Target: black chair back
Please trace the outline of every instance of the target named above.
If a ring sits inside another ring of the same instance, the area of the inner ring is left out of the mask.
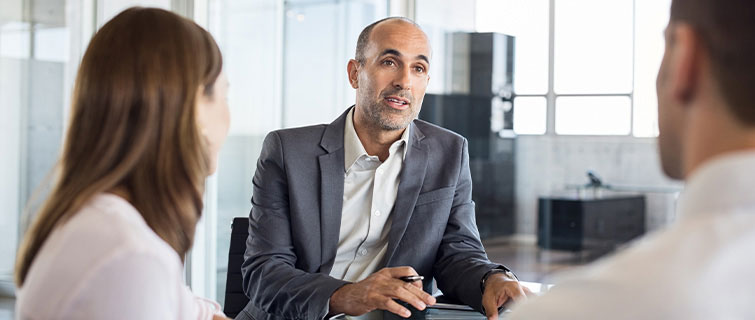
[[[248,235],[248,228],[249,226],[247,217],[236,217],[232,222],[227,274],[225,294],[224,310],[223,311],[228,317],[235,318],[243,309],[249,301],[243,290],[243,283],[242,279],[241,266],[244,260],[244,254],[246,247],[246,242]]]

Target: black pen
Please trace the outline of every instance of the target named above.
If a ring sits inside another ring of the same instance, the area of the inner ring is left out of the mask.
[[[424,277],[419,275],[415,275],[413,276],[405,276],[398,278],[401,280],[405,282],[409,282],[409,283],[422,280],[424,279]]]

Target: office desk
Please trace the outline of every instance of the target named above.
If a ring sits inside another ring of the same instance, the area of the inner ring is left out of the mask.
[[[412,316],[407,319],[422,320],[487,320],[486,316],[476,311],[463,311],[439,309],[429,308],[423,311],[420,311],[410,308],[412,312]],[[383,310],[383,320],[404,320],[405,318]],[[332,317],[331,320],[345,320],[350,318],[344,316]],[[499,319],[505,319],[505,312],[499,315]]]
[[[425,320],[423,319],[434,320],[485,320],[488,318],[481,313],[474,311],[465,311],[449,310],[429,308],[423,311],[412,310],[412,315],[409,319]],[[403,318],[388,312],[384,312],[383,320],[398,320]],[[499,315],[499,319],[505,319],[505,312],[503,312]]]
[[[537,241],[539,248],[575,251],[592,251],[600,253],[605,253],[645,233],[646,217],[646,201],[644,195],[619,195],[600,198],[564,198],[540,197],[538,203],[538,236]]]
[[[424,320],[487,320],[486,316],[476,311],[464,311],[430,308],[423,311],[419,311],[404,303],[400,303],[412,312],[412,316],[407,319]],[[543,284],[535,282],[520,281],[521,285],[528,288],[529,290],[537,295],[545,294],[552,286],[551,284]],[[392,313],[384,311],[383,314],[383,320],[399,320],[403,318]],[[330,320],[346,320],[350,317],[344,316],[331,317]],[[499,319],[506,319],[506,314],[511,311],[507,310],[499,313]]]

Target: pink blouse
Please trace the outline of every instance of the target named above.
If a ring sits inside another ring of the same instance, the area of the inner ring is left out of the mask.
[[[54,231],[42,247],[31,267],[22,288],[17,291],[16,314],[18,319],[212,319],[214,314],[222,314],[218,303],[195,296],[184,283],[183,266],[177,253],[150,228],[136,209],[121,197],[111,194],[100,194],[95,196],[69,221]]]

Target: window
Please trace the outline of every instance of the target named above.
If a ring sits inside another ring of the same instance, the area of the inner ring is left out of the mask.
[[[555,133],[562,135],[629,135],[631,126],[631,99],[626,96],[561,96],[556,99],[556,111],[555,113],[556,123]]]
[[[514,114],[514,131],[518,134],[530,134],[534,135],[546,133],[547,105],[546,97],[532,96],[534,97],[517,97],[513,100],[516,107]]]
[[[0,119],[0,147],[3,151],[0,161],[0,200],[4,209],[0,214],[0,294],[11,294],[5,290],[13,287],[12,278],[17,248],[31,217],[23,213],[34,213],[45,199],[51,183],[50,175],[59,155],[65,132],[73,84],[80,60],[96,27],[101,25],[124,9],[134,5],[170,7],[171,0],[101,0],[95,1],[75,0],[57,1],[7,0],[2,2],[0,13],[0,105],[3,109],[3,115]]]
[[[548,16],[549,0],[477,0],[475,28],[479,32],[498,32],[515,36],[515,56],[514,91],[520,94],[534,94],[545,95],[548,91],[548,41],[549,23]]]
[[[633,108],[633,134],[638,137],[653,137],[658,135],[657,104],[655,81],[664,50],[665,44],[663,32],[666,27],[669,17],[670,0],[635,0],[635,44]]]
[[[554,90],[556,94],[629,94],[632,90],[632,0],[616,0],[612,1],[592,0],[555,1],[554,60]]]
[[[0,149],[4,150],[0,162],[0,201],[3,205],[3,211],[0,215],[0,289],[6,283],[11,283],[17,247],[27,221],[21,216],[32,194],[36,200],[44,199],[45,188],[41,188],[56,161],[61,146],[65,120],[73,79],[81,48],[71,45],[81,39],[80,34],[72,31],[81,30],[83,17],[81,0],[55,1],[41,3],[27,0],[3,1],[0,17],[0,103],[3,109],[3,115],[0,119]],[[30,210],[36,209],[36,203],[31,203]]]
[[[619,0],[613,1],[591,0],[477,0],[476,30],[480,32],[500,32],[516,36],[514,89],[516,96],[514,103],[514,131],[519,134],[604,135],[632,135],[638,137],[651,137],[657,135],[657,119],[654,80],[663,52],[663,30],[668,19],[669,0]]]

